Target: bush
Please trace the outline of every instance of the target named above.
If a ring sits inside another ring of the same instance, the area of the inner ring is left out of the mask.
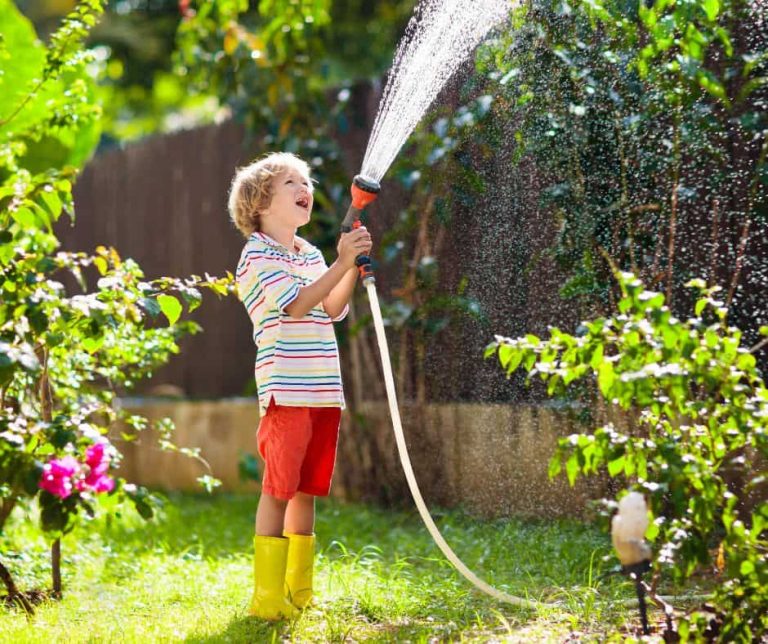
[[[39,502],[41,526],[54,538],[54,594],[60,594],[58,570],[59,537],[70,531],[81,512],[94,515],[98,503],[111,510],[129,499],[144,518],[152,516],[149,492],[110,475],[120,462],[120,454],[106,435],[117,420],[125,423],[124,439],[131,440],[148,425],[146,420],[118,410],[114,397],[178,353],[177,338],[199,330],[193,322],[178,322],[184,300],[190,311],[200,304],[202,286],[223,295],[228,292],[232,278],[163,278],[145,282],[140,267],[131,260],[123,261],[115,249],[97,248],[93,254],[60,252],[52,227],[64,212],[73,217],[72,182],[98,140],[99,109],[92,101],[93,83],[86,71],[88,60],[81,43],[102,10],[101,0],[87,0],[76,7],[44,48],[37,40],[33,29],[9,0],[0,0],[0,199],[0,530],[18,502]],[[0,572],[11,597],[32,610],[23,593],[18,592],[9,572],[0,563]],[[165,448],[173,449],[170,422],[157,423]],[[152,321],[162,314],[168,319],[168,327]],[[87,276],[96,276],[96,288],[90,291]],[[202,477],[209,486],[216,481]]]
[[[717,297],[718,287],[707,288],[703,280],[693,280],[687,285],[699,293],[692,318],[677,320],[665,304],[664,295],[646,289],[632,274],[617,274],[622,295],[616,316],[583,323],[575,336],[552,327],[548,340],[531,335],[515,339],[498,337],[487,349],[486,356],[496,355],[508,375],[522,366],[531,378],[537,375],[545,382],[550,395],[562,394],[577,381],[594,377],[600,396],[636,416],[639,431],[623,433],[610,424],[589,433],[575,434],[561,440],[550,464],[550,475],[556,475],[564,469],[572,485],[579,476],[606,472],[609,477],[624,479],[649,498],[652,521],[646,536],[653,543],[656,563],[677,582],[687,581],[695,573],[715,569],[718,581],[712,601],[719,618],[712,624],[710,612],[694,611],[680,621],[679,632],[685,639],[702,637],[718,630],[723,641],[742,641],[760,637],[768,628],[768,534],[768,501],[764,498],[768,457],[768,390],[757,368],[752,349],[741,347],[742,332],[728,324],[728,311]]]

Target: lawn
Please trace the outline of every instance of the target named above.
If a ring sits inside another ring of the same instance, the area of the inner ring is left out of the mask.
[[[297,621],[269,624],[247,617],[247,607],[251,589],[251,540],[256,497],[226,494],[207,496],[173,494],[167,498],[159,515],[148,524],[132,511],[119,523],[108,524],[102,518],[85,523],[63,540],[64,600],[40,605],[31,624],[17,609],[0,609],[0,642],[129,642],[174,641],[202,642],[343,641],[563,641],[578,633],[579,638],[601,640],[636,616],[616,600],[632,597],[631,588],[621,577],[608,573],[609,537],[594,527],[571,521],[525,522],[507,519],[486,522],[459,511],[437,512],[436,520],[449,543],[473,570],[504,591],[551,601],[554,605],[536,613],[501,605],[477,592],[445,561],[414,512],[389,510],[329,500],[318,503],[317,600]],[[47,541],[19,513],[0,541],[2,556],[22,588],[50,587]]]

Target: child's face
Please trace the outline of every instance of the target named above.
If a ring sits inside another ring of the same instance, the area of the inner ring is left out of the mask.
[[[271,202],[264,214],[271,217],[276,217],[283,223],[298,227],[309,222],[313,203],[312,185],[308,177],[298,170],[289,167],[273,177],[273,194]]]

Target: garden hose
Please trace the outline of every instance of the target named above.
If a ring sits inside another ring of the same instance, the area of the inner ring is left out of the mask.
[[[522,608],[535,608],[540,604],[534,601],[510,595],[495,588],[474,574],[458,557],[445,540],[431,517],[419,489],[410,460],[404,438],[386,337],[373,273],[369,257],[361,255],[356,261],[362,282],[367,290],[379,346],[388,402],[401,463],[411,492],[420,515],[430,534],[444,555],[463,576],[481,591],[500,601]],[[359,227],[362,211],[377,198],[380,191],[380,183],[358,174],[354,178],[351,188],[352,202],[341,225],[341,231],[345,233]]]
[[[396,396],[396,392],[382,316],[375,283],[369,282],[366,286],[373,316],[379,346],[389,408],[401,463],[412,495],[420,515],[430,534],[444,555],[459,572],[478,589],[499,601],[523,608],[535,609],[540,606],[540,602],[510,595],[493,587],[473,573],[457,556],[442,536],[427,508],[419,489],[409,457],[404,437]]]

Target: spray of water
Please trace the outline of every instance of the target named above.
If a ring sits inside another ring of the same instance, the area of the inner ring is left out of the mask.
[[[366,178],[379,182],[413,130],[446,82],[486,35],[506,18],[511,7],[511,0],[423,0],[419,5],[398,48],[367,148],[361,173]],[[401,463],[418,510],[433,539],[446,557],[463,576],[479,589],[500,601],[521,607],[536,608],[538,603],[526,599],[509,595],[491,586],[474,574],[456,555],[441,535],[428,510],[418,487],[408,454],[402,428],[386,336],[374,280],[366,280],[366,285],[379,347],[388,401]]]
[[[505,20],[515,0],[424,0],[417,7],[396,53],[363,161],[362,175],[379,182],[410,135],[443,86],[489,32]]]

